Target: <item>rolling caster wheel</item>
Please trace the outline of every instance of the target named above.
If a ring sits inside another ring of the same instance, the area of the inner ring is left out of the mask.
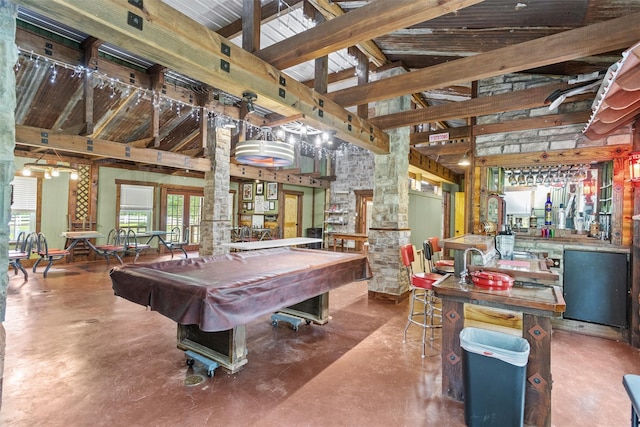
[[[299,326],[295,325],[292,327],[293,331],[298,331],[298,327]]]
[[[306,323],[308,325],[312,324],[311,323],[311,320],[308,320],[307,318]]]
[[[274,327],[278,325],[278,321],[276,320],[272,320],[271,324],[273,325],[271,326],[275,326]]]
[[[186,361],[187,366],[192,367],[194,364],[194,359],[192,358],[188,358]]]
[[[210,371],[207,372],[207,376],[210,378],[214,376],[214,372],[210,370]]]

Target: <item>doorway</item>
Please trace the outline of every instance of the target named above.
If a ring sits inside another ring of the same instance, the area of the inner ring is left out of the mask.
[[[368,235],[369,227],[371,226],[373,209],[373,190],[356,190],[354,191],[356,198],[356,217],[355,232]],[[362,242],[356,240],[355,245],[355,251],[362,251]]]
[[[161,228],[170,232],[173,227],[179,226],[183,235],[185,229],[189,229],[189,242],[185,249],[188,250],[198,250],[201,237],[200,232],[200,224],[202,217],[202,208],[204,200],[204,195],[202,189],[196,188],[162,188],[162,199]]]
[[[302,202],[304,193],[292,191],[284,191],[284,210],[283,233],[283,238],[290,238],[302,236]]]

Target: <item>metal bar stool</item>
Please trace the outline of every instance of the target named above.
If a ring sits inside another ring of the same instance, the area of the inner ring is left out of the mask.
[[[442,327],[442,322],[436,323],[435,318],[442,318],[441,309],[435,306],[435,298],[432,288],[433,283],[446,277],[439,274],[428,272],[422,272],[414,273],[412,269],[412,264],[415,258],[413,244],[407,244],[400,247],[402,262],[406,270],[409,281],[411,291],[410,308],[407,323],[404,330],[403,342],[406,342],[406,336],[408,328],[411,324],[415,324],[423,328],[422,339],[422,358],[425,358],[426,342],[426,330],[430,328],[431,332],[430,340],[433,341],[434,337],[434,329]],[[415,303],[417,302],[423,305],[422,310],[416,310]]]

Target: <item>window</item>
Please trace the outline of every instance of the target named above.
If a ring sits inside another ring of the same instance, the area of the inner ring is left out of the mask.
[[[118,227],[122,229],[132,229],[137,233],[141,233],[153,230],[153,209],[154,187],[150,186],[120,184],[120,203],[119,210]]]
[[[16,239],[18,234],[23,231],[26,233],[37,230],[37,211],[38,189],[38,179],[34,177],[27,177],[15,176],[12,182],[13,190],[13,203],[11,207],[11,217],[9,225],[9,239],[12,240]]]

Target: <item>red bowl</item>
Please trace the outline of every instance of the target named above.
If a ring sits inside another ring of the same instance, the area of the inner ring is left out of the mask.
[[[482,288],[491,289],[503,290],[511,288],[513,286],[514,280],[512,277],[507,274],[494,272],[482,271],[475,271],[471,273],[471,274],[474,285]]]

